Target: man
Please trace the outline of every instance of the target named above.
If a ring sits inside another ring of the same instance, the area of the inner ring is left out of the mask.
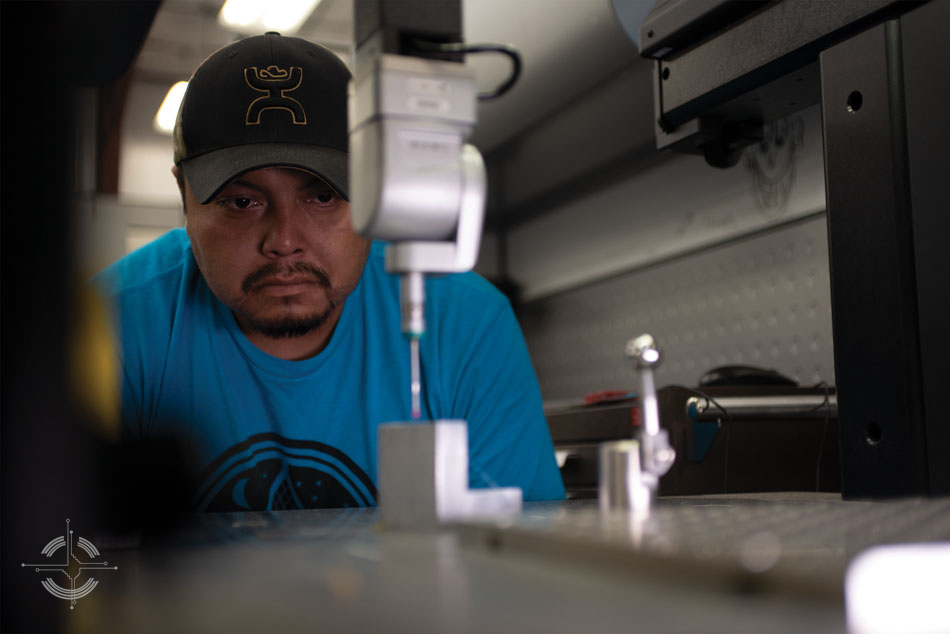
[[[271,33],[242,40],[217,51],[196,70],[182,103],[174,134],[175,174],[183,196],[186,226],[127,256],[96,277],[96,282],[117,305],[122,353],[123,414],[129,433],[143,437],[168,433],[187,438],[204,468],[195,501],[198,511],[375,505],[377,425],[410,419],[410,374],[408,345],[400,331],[398,279],[384,272],[383,244],[374,244],[352,231],[348,198],[346,101],[349,71],[330,51],[303,40]],[[527,349],[507,300],[479,276],[472,273],[427,280],[427,332],[421,342],[423,419],[465,419],[470,427],[470,487],[521,486],[526,500],[562,498],[564,494]]]

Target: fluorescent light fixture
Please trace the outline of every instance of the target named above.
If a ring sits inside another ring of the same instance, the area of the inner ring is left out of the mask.
[[[243,32],[258,33],[269,31],[277,31],[287,35],[295,33],[318,5],[321,0],[227,0],[218,14],[218,21],[225,27]]]
[[[170,88],[163,101],[155,117],[153,124],[157,132],[164,134],[171,134],[173,130],[179,108],[185,92],[188,82],[183,81],[179,81]]]

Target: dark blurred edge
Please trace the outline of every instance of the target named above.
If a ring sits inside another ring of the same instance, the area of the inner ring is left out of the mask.
[[[132,489],[134,479],[117,482],[114,470],[122,464],[114,449],[91,433],[68,404],[66,376],[67,329],[71,322],[72,246],[75,220],[72,208],[75,152],[76,90],[80,85],[108,89],[122,80],[139,50],[160,4],[159,0],[53,2],[2,0],[0,4],[0,53],[2,88],[0,107],[2,162],[0,173],[0,237],[2,241],[2,303],[0,312],[2,369],[0,395],[2,442],[2,516],[2,546],[0,630],[12,632],[50,632],[70,629],[70,623],[58,619],[65,607],[41,588],[39,575],[21,568],[21,563],[36,561],[45,542],[61,534],[67,517],[78,535],[90,535],[117,522],[116,495],[108,491],[111,482]]]

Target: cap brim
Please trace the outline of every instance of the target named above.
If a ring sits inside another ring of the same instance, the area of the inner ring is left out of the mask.
[[[308,145],[274,144],[252,144],[221,149],[182,161],[181,167],[196,199],[202,204],[207,204],[230,181],[242,174],[259,168],[281,166],[300,168],[311,172],[328,182],[345,200],[349,200],[348,191],[348,153],[332,148]]]

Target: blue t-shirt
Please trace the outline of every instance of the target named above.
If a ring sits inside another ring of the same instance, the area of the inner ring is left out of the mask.
[[[187,439],[203,468],[195,501],[196,510],[237,510],[363,506],[376,504],[377,425],[410,420],[410,346],[400,330],[399,280],[384,270],[383,244],[374,242],[359,284],[347,299],[334,332],[325,349],[310,359],[290,362],[265,353],[246,339],[230,310],[210,290],[197,267],[186,231],[177,229],[118,261],[92,280],[114,304],[119,324],[122,361],[122,410],[127,432],[143,439],[166,433]],[[481,277],[468,273],[426,279],[426,332],[421,341],[422,420],[463,419],[469,424],[470,487],[519,486],[526,500],[561,499],[564,494],[533,368],[519,327],[507,299]]]

